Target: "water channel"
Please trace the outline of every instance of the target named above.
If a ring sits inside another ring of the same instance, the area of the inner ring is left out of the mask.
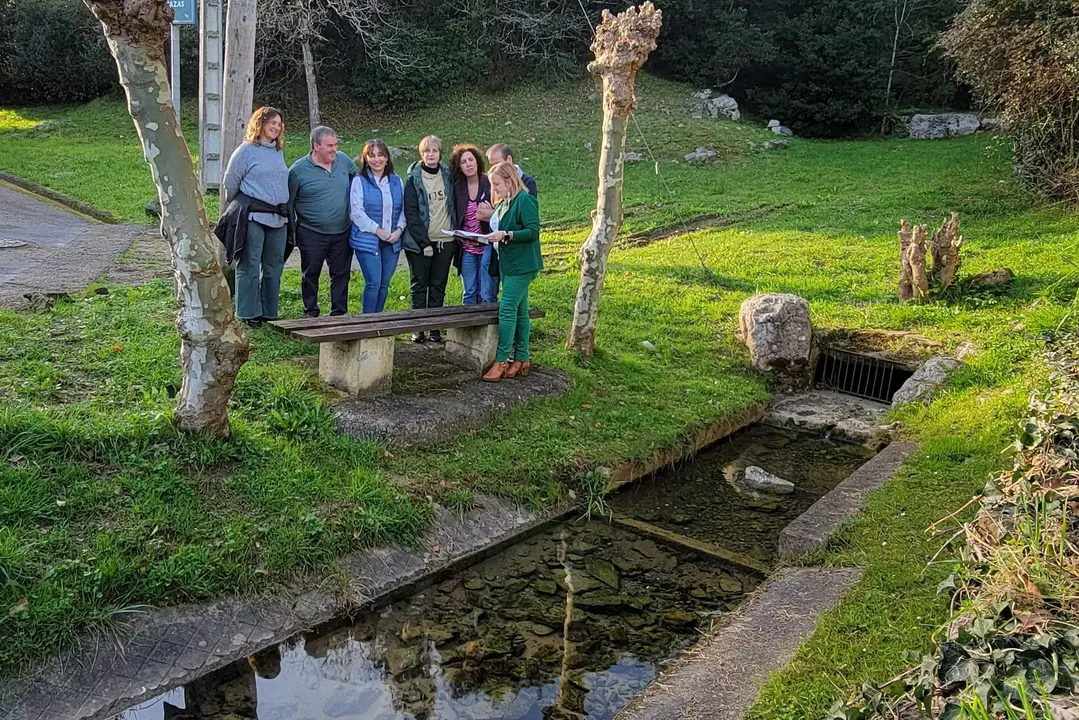
[[[780,529],[872,455],[862,448],[766,427],[754,427],[722,442],[690,461],[611,497],[615,520],[560,522],[402,601],[361,614],[345,626],[302,636],[214,672],[115,717],[119,720],[410,720],[540,720],[544,718],[611,719],[657,676],[664,664],[742,601],[765,578],[751,569],[719,560],[699,547],[713,545],[772,564]],[[793,495],[755,494],[741,486],[740,469],[755,464],[796,484]],[[636,529],[627,529],[623,519],[630,518]]]

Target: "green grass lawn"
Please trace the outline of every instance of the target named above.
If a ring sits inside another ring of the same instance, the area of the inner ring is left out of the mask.
[[[232,410],[235,437],[225,444],[178,437],[169,426],[170,396],[180,381],[170,288],[164,283],[77,298],[42,313],[0,313],[0,600],[0,670],[7,673],[90,627],[109,626],[119,608],[253,591],[327,567],[338,555],[389,539],[412,541],[430,517],[431,499],[465,505],[473,491],[497,492],[538,506],[579,485],[589,469],[651,454],[692,430],[768,396],[767,382],[748,367],[746,352],[734,336],[740,302],[757,291],[795,292],[809,299],[817,328],[910,329],[952,348],[967,339],[981,349],[932,405],[899,414],[909,435],[923,441],[923,450],[819,562],[863,565],[867,578],[826,621],[789,669],[772,680],[755,712],[758,718],[812,718],[867,679],[886,680],[903,666],[905,651],[921,649],[948,609],[934,589],[946,567],[925,565],[943,542],[924,530],[980,490],[989,471],[1008,463],[1001,450],[1042,374],[1030,356],[1060,325],[1074,323],[1079,219],[1061,208],[1039,206],[1011,182],[1008,152],[985,135],[945,142],[880,141],[812,142],[795,139],[785,152],[759,149],[769,133],[749,126],[687,118],[688,88],[644,77],[638,118],[648,143],[661,161],[662,179],[649,161],[627,167],[627,232],[648,230],[705,214],[728,215],[733,223],[613,251],[593,358],[582,364],[562,347],[577,283],[576,249],[585,236],[593,193],[599,111],[586,86],[526,90],[495,98],[468,97],[411,117],[379,119],[377,125],[335,117],[349,153],[376,131],[392,145],[413,144],[432,131],[448,142],[508,140],[539,182],[549,271],[533,286],[533,302],[548,314],[534,325],[534,360],[569,372],[577,384],[565,398],[535,402],[480,430],[432,447],[401,452],[335,436],[320,386],[294,358],[313,351],[264,329],[253,333],[254,353],[241,374]],[[82,108],[0,109],[0,167],[137,221],[152,189],[128,120],[118,103],[98,101]],[[1019,276],[1008,292],[969,292],[929,306],[900,306],[894,298],[898,267],[895,227],[900,218],[939,223],[949,209],[960,211],[965,275],[1010,266]],[[701,144],[721,149],[722,164],[700,168],[672,162]],[[282,314],[300,314],[299,277],[290,271],[283,281]],[[20,128],[44,118],[72,121],[49,137],[34,138]],[[395,276],[389,306],[405,307],[407,277]],[[289,125],[290,157],[303,153],[302,131]],[[461,297],[455,277],[448,297]]]

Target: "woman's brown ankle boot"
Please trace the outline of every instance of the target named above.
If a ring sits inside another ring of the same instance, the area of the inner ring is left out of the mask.
[[[510,364],[509,362],[502,362],[496,361],[491,366],[487,372],[482,376],[482,380],[486,382],[498,382],[505,376]]]

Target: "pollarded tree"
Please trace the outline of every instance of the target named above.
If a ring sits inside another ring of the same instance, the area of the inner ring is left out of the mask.
[[[636,74],[656,45],[662,22],[662,13],[648,1],[638,7],[632,7],[616,16],[605,10],[591,46],[595,58],[588,66],[588,70],[602,79],[603,95],[603,118],[602,141],[599,162],[597,207],[593,212],[593,229],[580,251],[581,275],[567,345],[583,355],[592,355],[595,344],[595,334],[608,257],[623,220],[623,177],[625,145],[629,115],[636,106],[635,83]]]
[[[182,385],[173,417],[180,430],[205,432],[222,438],[230,434],[226,408],[238,373],[250,351],[244,327],[236,319],[229,291],[222,274],[191,157],[176,121],[165,63],[165,43],[173,15],[166,0],[84,0],[102,25],[110,50],[117,63],[120,82],[126,94],[129,109],[156,187],[161,206],[161,229],[170,245],[177,295],[180,306],[176,322],[181,340]]]

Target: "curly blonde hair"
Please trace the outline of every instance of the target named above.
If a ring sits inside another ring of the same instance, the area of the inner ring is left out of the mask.
[[[284,122],[283,113],[279,110],[270,106],[262,106],[255,110],[252,114],[247,125],[244,138],[244,141],[254,144],[259,142],[265,124],[269,122],[276,117],[280,118],[282,123],[282,131],[275,140],[276,147],[279,151],[283,149],[284,141]]]

